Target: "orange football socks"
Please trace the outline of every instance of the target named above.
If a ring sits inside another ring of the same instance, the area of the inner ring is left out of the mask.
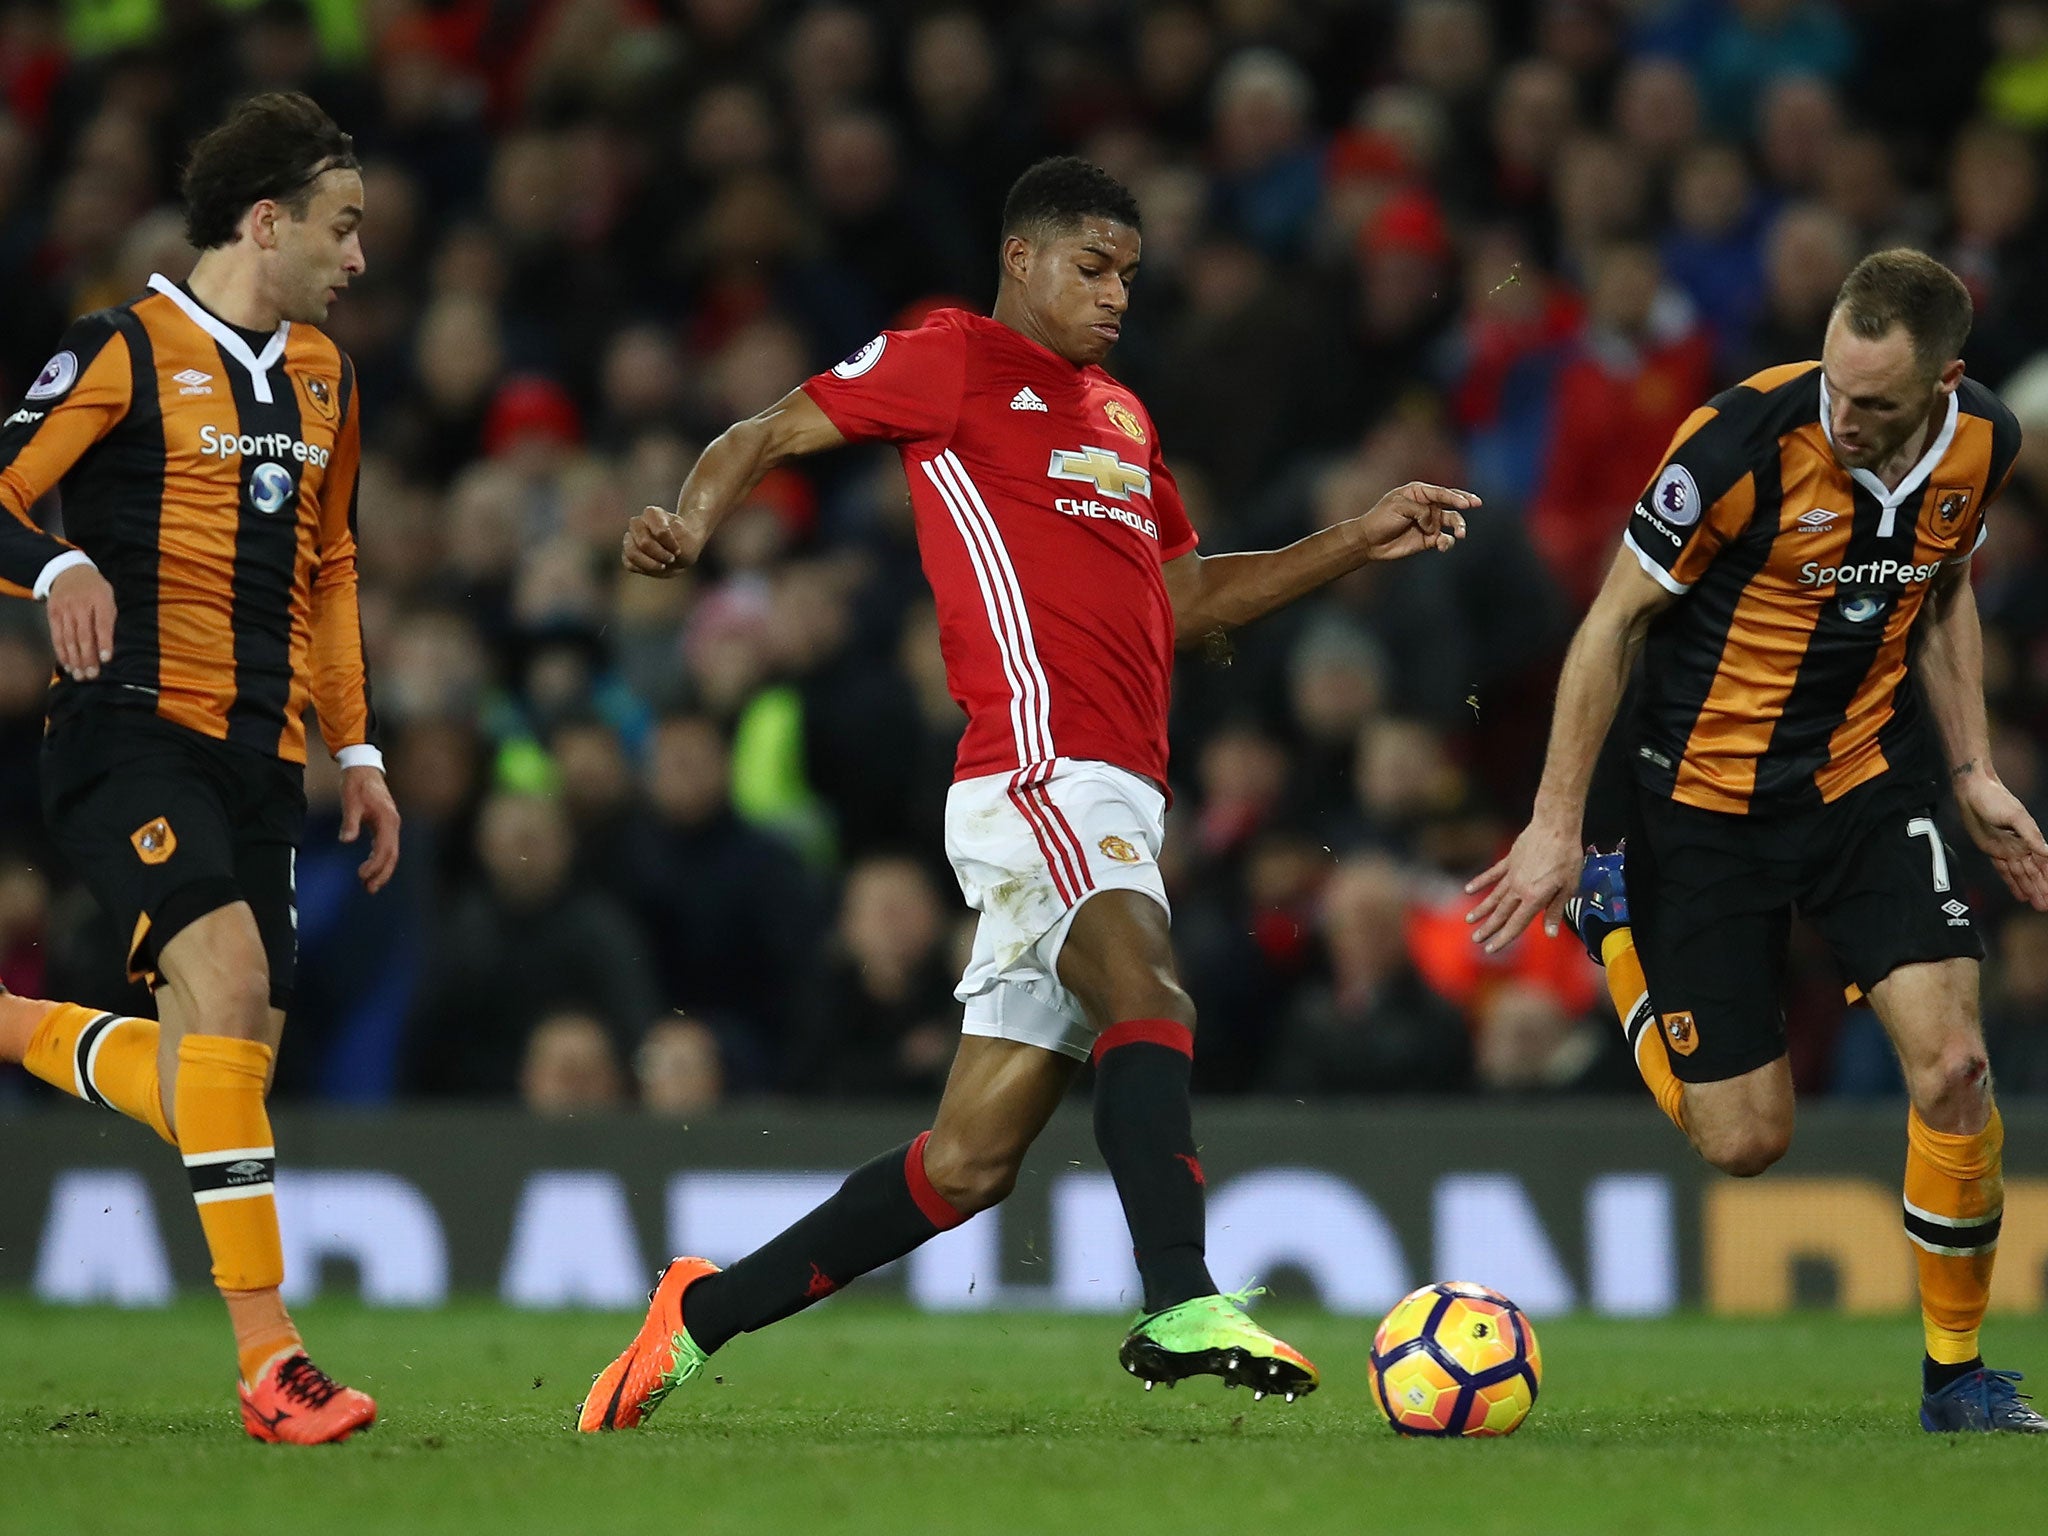
[[[253,1381],[266,1361],[298,1344],[298,1336],[279,1297],[283,1263],[274,1192],[275,1153],[264,1098],[273,1050],[262,1042],[218,1036],[187,1036],[180,1044],[175,1100],[178,1140],[213,1263],[213,1277],[230,1309],[244,1381]]]
[[[166,1120],[161,1094],[158,1063],[159,1025],[153,1020],[129,1017],[66,1003],[50,1002],[7,994],[0,997],[0,1056],[18,1060],[36,1077],[82,1099],[114,1110],[151,1127],[165,1141],[177,1144]]]
[[[1611,930],[1602,940],[1602,958],[1611,999],[1624,1026],[1633,1061],[1660,1108],[1681,1131],[1685,1130],[1683,1115],[1683,1084],[1673,1073],[1661,1030],[1656,1027],[1656,1014],[1648,995],[1646,980],[1630,928],[1623,926]]]
[[[1987,1306],[2002,1214],[2002,1120],[1995,1106],[1984,1129],[1972,1135],[1947,1134],[1930,1128],[1915,1110],[1909,1112],[1903,1224],[1916,1248],[1927,1355],[1939,1365],[1962,1365],[1978,1359],[1978,1331]]]

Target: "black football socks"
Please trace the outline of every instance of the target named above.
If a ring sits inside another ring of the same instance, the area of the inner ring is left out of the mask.
[[[697,1346],[710,1354],[741,1333],[758,1330],[802,1310],[860,1276],[901,1257],[965,1219],[932,1185],[922,1161],[928,1132],[854,1170],[831,1198],[731,1267],[691,1283],[684,1300],[685,1325]]]
[[[1143,1019],[1118,1022],[1099,1035],[1095,1047],[1094,1126],[1098,1145],[1115,1182],[1131,1233],[1144,1291],[1144,1309],[1148,1315],[1217,1290],[1205,1263],[1204,1176],[1193,1142],[1189,1090],[1193,1035],[1190,1027],[1170,1019]]]

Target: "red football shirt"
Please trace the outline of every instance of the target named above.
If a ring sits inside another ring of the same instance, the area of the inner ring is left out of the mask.
[[[840,365],[806,382],[805,391],[849,440],[899,444],[910,488],[923,567],[935,595],[949,689],[969,717],[956,762],[956,779],[1040,767],[1057,757],[1102,760],[1165,784],[1174,621],[1160,566],[1197,545],[1150,417],[1132,393],[1099,367],[1077,367],[1003,324],[958,310],[939,310],[917,330],[885,332]]]

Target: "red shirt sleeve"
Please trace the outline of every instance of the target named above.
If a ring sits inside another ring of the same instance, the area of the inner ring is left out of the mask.
[[[940,316],[914,331],[884,331],[844,361],[806,381],[802,388],[850,442],[886,441],[899,444],[950,440],[958,417],[964,385],[965,349],[963,332]]]
[[[1166,464],[1159,445],[1156,427],[1151,427],[1151,498],[1162,564],[1188,553],[1197,547],[1199,540],[1188,516],[1174,476]]]

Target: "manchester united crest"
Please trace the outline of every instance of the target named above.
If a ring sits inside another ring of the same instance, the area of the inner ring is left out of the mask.
[[[1143,444],[1147,443],[1147,435],[1143,425],[1135,413],[1120,399],[1110,399],[1104,403],[1105,414],[1119,430],[1136,443]]]
[[[1100,840],[1098,847],[1105,856],[1115,861],[1125,863],[1137,863],[1140,858],[1138,851],[1128,840],[1116,835],[1109,835]]]

